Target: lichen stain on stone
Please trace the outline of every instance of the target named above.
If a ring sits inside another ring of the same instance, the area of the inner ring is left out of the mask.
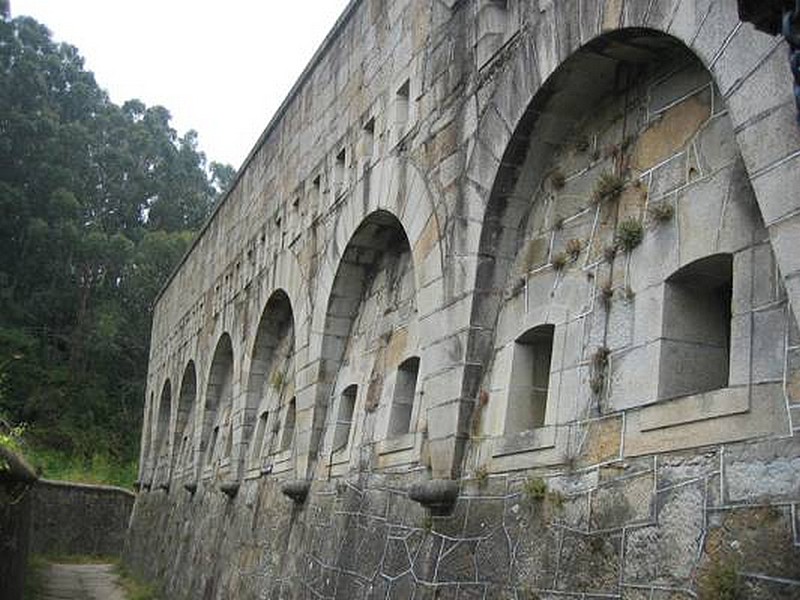
[[[428,221],[413,249],[414,261],[417,264],[421,264],[431,251],[436,245],[439,239],[439,234],[436,219],[431,217]]]
[[[597,464],[618,458],[620,454],[622,423],[621,416],[589,422],[585,443],[578,461],[579,465]]]
[[[711,113],[709,92],[692,96],[669,109],[645,131],[639,136],[632,155],[632,164],[641,171],[652,167],[680,151],[710,117]]]

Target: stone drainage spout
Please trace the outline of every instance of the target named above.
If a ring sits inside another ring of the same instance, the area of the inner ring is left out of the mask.
[[[310,489],[310,481],[298,479],[285,482],[281,485],[281,492],[292,500],[296,505],[300,505],[304,503]]]
[[[408,497],[412,500],[419,503],[430,510],[431,514],[435,516],[443,516],[451,513],[459,494],[459,485],[456,481],[441,479],[435,479],[413,484],[408,490]]]

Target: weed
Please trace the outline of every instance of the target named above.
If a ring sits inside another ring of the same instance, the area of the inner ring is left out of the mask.
[[[553,268],[557,271],[561,271],[566,265],[568,261],[568,256],[564,253],[559,253],[552,257],[551,262]]]
[[[276,391],[280,391],[283,386],[284,380],[284,375],[282,371],[276,371],[272,373],[270,380],[270,384]]]
[[[729,561],[721,562],[715,559],[701,577],[699,581],[699,600],[738,600],[744,598],[744,592],[741,580],[736,565]]]
[[[426,514],[422,521],[421,527],[425,532],[430,533],[433,527],[433,520],[430,514]]]
[[[564,174],[560,169],[556,169],[550,176],[551,182],[554,189],[559,190],[564,187],[566,182],[566,178]]]
[[[488,468],[484,465],[481,465],[476,468],[474,476],[477,483],[480,488],[483,488],[487,485],[489,476]]]
[[[566,253],[572,261],[576,261],[578,258],[583,248],[583,241],[580,239],[574,238],[569,240],[566,244],[565,249]]]
[[[118,563],[115,570],[119,576],[119,582],[126,592],[128,600],[156,600],[158,597],[153,586],[143,581],[132,573],[123,564]]]
[[[604,346],[599,346],[591,357],[592,365],[597,369],[602,369],[606,367],[608,363],[608,358],[610,354],[610,350]]]
[[[611,263],[613,262],[616,256],[617,252],[617,248],[615,244],[611,244],[606,246],[603,250],[603,255],[606,262]]]
[[[601,300],[603,304],[606,308],[610,307],[614,292],[612,285],[610,281],[607,281],[600,289],[600,294]]]
[[[593,204],[597,204],[614,201],[619,198],[624,188],[625,183],[621,176],[608,172],[603,172],[600,176],[593,190],[591,200]]]
[[[665,222],[671,220],[674,214],[674,207],[669,203],[665,201],[664,201],[650,205],[648,212],[651,221],[656,224]]]
[[[601,394],[604,388],[605,378],[602,373],[598,373],[590,378],[589,383],[590,389],[595,396]]]
[[[541,478],[537,477],[535,478],[530,478],[526,479],[523,485],[523,492],[526,499],[530,502],[537,501],[541,501],[545,499],[548,491],[546,482]]]
[[[625,251],[629,252],[639,245],[642,241],[644,232],[640,221],[634,218],[629,218],[624,220],[618,225],[616,237],[618,246]]]
[[[558,231],[562,230],[564,225],[564,221],[563,217],[559,217],[555,222],[553,226],[554,230]]]

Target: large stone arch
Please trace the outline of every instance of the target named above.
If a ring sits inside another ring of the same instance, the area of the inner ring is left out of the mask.
[[[548,404],[546,422],[526,434],[524,443],[510,435],[503,437],[501,401],[482,409],[483,417],[494,424],[481,432],[496,437],[496,449],[474,460],[495,460],[498,472],[512,464],[507,453],[531,450],[531,465],[557,465],[582,446],[569,440],[564,421],[598,418],[607,412],[634,409],[668,396],[642,380],[670,364],[663,357],[683,341],[660,332],[650,337],[631,327],[630,341],[614,337],[611,309],[600,306],[618,288],[635,308],[637,291],[646,290],[659,320],[667,303],[659,288],[671,272],[704,257],[721,253],[737,256],[740,282],[753,276],[748,261],[759,253],[765,237],[762,202],[758,202],[742,159],[730,113],[716,80],[694,51],[676,37],[651,29],[624,27],[591,39],[559,64],[537,89],[517,120],[498,162],[486,205],[480,239],[471,320],[470,363],[491,367],[490,377],[473,379],[464,391],[467,398],[497,390],[500,397],[515,385],[512,375],[497,385],[518,354],[512,345],[525,343],[519,322],[531,327],[553,321],[553,314],[560,314],[551,346],[556,366],[549,370],[552,395],[562,404]],[[628,287],[632,255],[623,264],[624,276],[615,275],[613,249],[622,222],[629,220],[642,228],[651,201],[668,203],[675,214],[677,234],[643,244],[643,266]],[[735,396],[755,385],[769,386],[771,382],[753,375],[748,357],[729,345],[726,356],[743,376],[732,377],[719,396]],[[608,353],[619,350],[620,362],[601,374],[591,368],[591,345]],[[786,427],[779,408],[773,422],[756,424],[758,414],[735,435],[754,435],[762,431],[779,432]],[[734,336],[768,346],[776,335],[744,325]],[[633,426],[626,429],[628,451],[638,445],[650,449],[647,434]],[[567,278],[561,272],[573,251],[586,276]],[[605,176],[617,189],[618,202],[605,203],[602,183]],[[775,386],[760,401],[771,410],[784,400]],[[739,297],[740,323],[750,318],[756,305]],[[768,247],[757,260],[770,273],[772,259]],[[600,126],[596,115],[613,109],[619,113]],[[790,327],[776,311],[776,329]],[[685,419],[694,410],[686,392]],[[769,301],[781,304],[780,290]],[[774,351],[783,353],[782,341],[777,340]],[[587,128],[595,127],[593,138],[586,138]],[[568,361],[556,353],[571,351]]]
[[[262,311],[248,360],[248,371],[244,396],[241,438],[238,451],[240,473],[249,466],[259,470],[260,448],[250,448],[255,434],[259,444],[272,433],[271,428],[278,418],[282,406],[294,396],[294,376],[295,324],[291,301],[285,290],[279,289],[271,294]],[[271,418],[262,421],[262,414]]]
[[[198,396],[198,385],[197,374],[194,360],[190,359],[186,364],[181,377],[173,434],[173,475],[182,476],[182,471],[191,466],[194,431],[194,413],[196,409]]]
[[[203,478],[211,476],[216,468],[224,467],[225,447],[232,434],[232,415],[234,398],[235,356],[231,336],[226,332],[221,335],[217,342],[206,380],[203,412],[200,416],[199,463],[199,475]]]
[[[417,300],[417,280],[411,245],[404,227],[397,217],[388,211],[379,209],[371,213],[359,224],[343,248],[324,308],[325,312],[321,331],[319,352],[320,356],[314,402],[314,415],[310,450],[312,458],[316,457],[331,405],[331,396],[343,371],[343,360],[362,336],[356,335],[356,322],[362,323],[364,307],[377,276],[386,278],[386,290],[399,290],[396,297],[376,300],[385,315],[375,315],[375,323],[387,314],[399,314],[398,321],[386,332],[369,331],[362,337],[377,344],[370,373],[359,378],[356,373],[349,373],[347,377],[356,377],[364,390],[361,395],[363,404],[375,404],[367,412],[375,409],[380,399],[384,364],[395,347],[403,345],[395,351],[403,354],[409,345],[415,346],[414,340],[393,341],[397,330],[394,325],[405,327],[410,320],[416,320]]]

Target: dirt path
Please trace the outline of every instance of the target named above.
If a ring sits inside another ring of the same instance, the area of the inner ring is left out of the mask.
[[[78,565],[49,563],[43,572],[43,589],[42,600],[126,600],[125,594],[117,582],[117,576],[114,570],[114,566],[109,564],[94,564]]]

